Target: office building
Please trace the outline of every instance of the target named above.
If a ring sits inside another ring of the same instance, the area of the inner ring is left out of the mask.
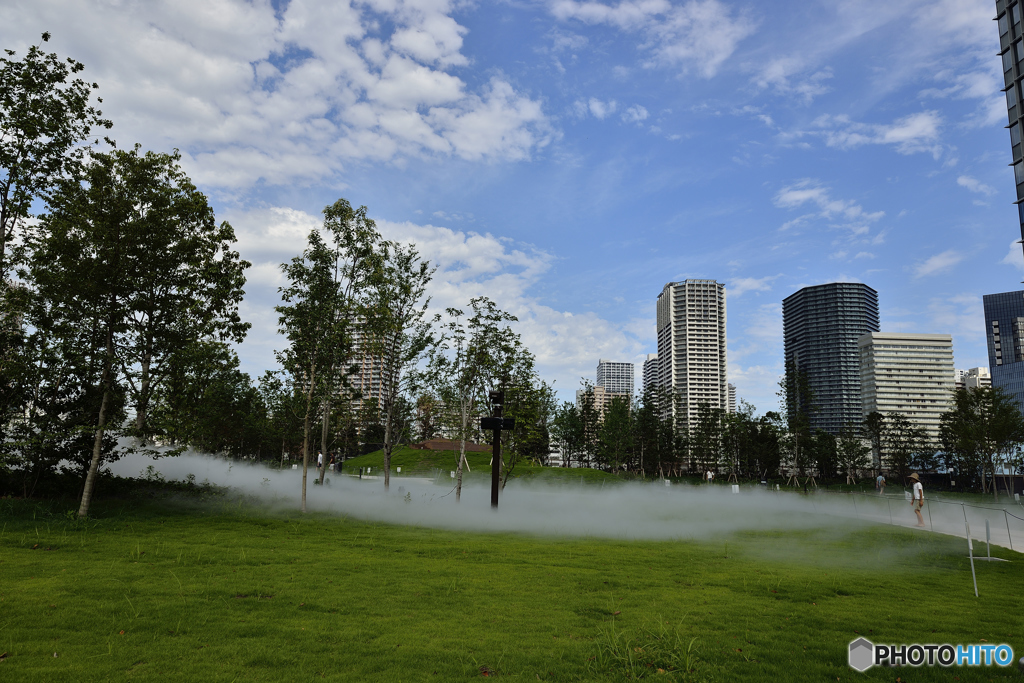
[[[658,355],[656,354],[647,354],[646,358],[643,364],[642,377],[642,388],[644,392],[651,390],[659,386],[659,374]]]
[[[805,410],[809,413],[810,426],[837,435],[844,425],[858,423],[861,419],[861,378],[857,342],[864,334],[879,331],[878,300],[877,292],[866,284],[842,282],[806,287],[783,300],[784,351],[786,371],[805,376],[811,400],[811,406],[786,406],[790,410]]]
[[[657,300],[657,329],[659,373],[659,385],[671,395],[670,405],[664,407],[664,415],[673,415],[677,429],[688,429],[696,418],[701,403],[719,409],[726,409],[728,404],[726,346],[726,286],[713,280],[690,279],[666,284]]]
[[[939,446],[939,431],[941,416],[950,409],[955,380],[954,375],[952,340],[951,335],[937,334],[871,332],[861,337],[858,342],[861,380],[862,418],[875,411],[887,416],[898,413],[925,431],[934,446]]]
[[[1024,409],[1024,290],[1004,293],[985,295],[983,300],[991,382],[992,386],[1001,389],[1013,398]]]
[[[634,363],[616,362],[600,359],[597,368],[596,385],[603,387],[608,391],[612,393],[632,396],[634,389]]]
[[[728,398],[727,411],[730,413],[736,413],[736,386],[730,383],[728,385]]]
[[[1022,82],[1021,77],[1024,73],[1024,35],[1021,22],[1022,0],[996,0],[996,15],[1000,44],[1000,51],[1004,81],[1004,87],[1008,116],[1008,127],[1011,145],[1011,156],[1010,161],[1013,169],[1016,189],[1016,201],[1021,238],[1024,240],[1024,155],[1022,155],[1021,132],[1024,121],[1024,102],[1021,97]]]
[[[979,367],[964,370],[959,368],[955,372],[955,388],[959,389],[964,388],[986,388],[991,387],[991,376],[988,368]]]

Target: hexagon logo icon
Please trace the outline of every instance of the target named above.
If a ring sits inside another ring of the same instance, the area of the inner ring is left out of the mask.
[[[873,665],[874,653],[874,647],[872,643],[863,637],[849,643],[849,666],[859,672],[864,672]]]

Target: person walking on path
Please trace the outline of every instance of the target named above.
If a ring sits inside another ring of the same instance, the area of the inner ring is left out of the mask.
[[[920,483],[919,476],[916,472],[910,475],[910,480],[914,482],[912,489],[912,496],[911,500],[913,509],[918,519],[917,527],[926,527],[921,510],[924,502],[923,497],[923,485]]]
[[[880,495],[884,495],[884,490],[886,483],[884,475],[880,472],[876,479],[876,489],[878,490]]]
[[[317,462],[317,467],[318,471],[322,469],[323,467],[323,456],[322,452],[318,451]]]

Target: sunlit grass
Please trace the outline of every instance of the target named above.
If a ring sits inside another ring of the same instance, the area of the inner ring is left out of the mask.
[[[1014,562],[978,566],[979,599],[974,598],[963,540],[883,526],[835,535],[827,530],[742,534],[706,543],[612,541],[448,532],[368,523],[321,515],[274,514],[242,500],[159,500],[97,504],[95,519],[80,523],[64,516],[64,506],[0,499],[0,655],[0,681],[162,680],[291,680],[451,681],[494,675],[510,680],[701,680],[735,681],[910,680],[914,681],[1020,679],[1015,669],[871,669],[863,676],[846,667],[847,643],[859,635],[882,643],[1006,641],[1024,656],[1021,583],[1024,557],[996,547],[993,552]]]

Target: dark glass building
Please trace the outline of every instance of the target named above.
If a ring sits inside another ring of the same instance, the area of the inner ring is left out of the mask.
[[[985,295],[983,299],[990,372],[992,377],[992,386],[1002,388],[1006,393],[1015,398],[1024,410],[1024,290],[1004,293]]]
[[[812,397],[811,427],[835,434],[847,423],[862,422],[861,389],[858,340],[864,334],[879,331],[878,297],[876,290],[862,283],[831,283],[802,289],[783,300],[784,339],[786,368],[805,374]]]
[[[1004,88],[1008,112],[1008,124],[1012,153],[1012,159],[1016,188],[1016,202],[1022,238],[1024,240],[1024,157],[1022,157],[1021,132],[1024,123],[1024,104],[1021,97],[1022,83],[1021,79],[1024,74],[1024,35],[1022,31],[1021,17],[1023,0],[997,0],[996,4],[997,24],[1000,37],[1000,50],[1004,80]]]

